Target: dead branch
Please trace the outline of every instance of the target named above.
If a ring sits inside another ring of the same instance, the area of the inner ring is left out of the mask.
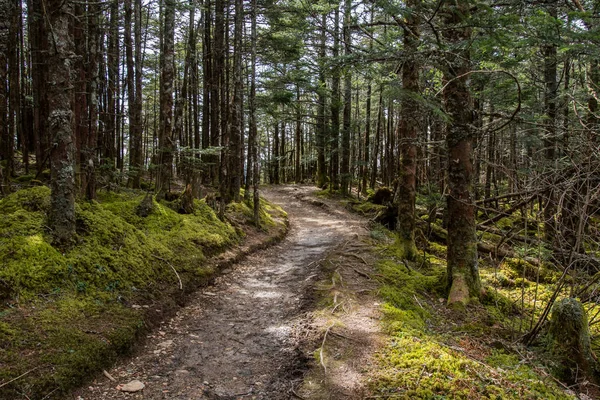
[[[174,267],[170,262],[163,258],[155,255],[151,254],[151,256],[164,262],[168,264],[171,268],[175,274],[179,282],[179,289],[182,290],[183,290],[183,286],[182,281],[178,273]]]
[[[361,256],[353,253],[345,253],[345,255],[352,256],[357,258],[361,260],[364,264],[368,265],[367,261]]]
[[[508,210],[504,211],[499,211],[499,214],[481,223],[481,225],[488,225],[496,222],[506,217],[511,216],[515,212],[522,208],[522,207],[535,200],[538,196],[537,192],[536,194],[532,195],[526,199],[518,203],[513,206]]]
[[[327,329],[325,333],[319,353],[320,362],[324,370],[324,373],[327,373],[327,369],[324,360],[324,353],[323,355],[324,346],[326,342],[327,336],[329,332],[333,326],[333,324],[327,328]]]
[[[355,268],[352,269],[357,273],[357,274],[366,278],[369,280],[373,279],[366,273],[359,270]]]
[[[33,368],[18,376],[17,377],[10,380],[1,384],[0,383],[0,388],[1,388],[23,377],[36,370],[40,368],[40,366]]]

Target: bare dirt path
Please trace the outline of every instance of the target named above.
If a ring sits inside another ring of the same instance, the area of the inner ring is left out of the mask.
[[[229,269],[211,286],[200,292],[170,320],[165,322],[151,334],[133,358],[120,363],[108,372],[116,381],[100,376],[87,387],[81,388],[73,394],[72,399],[94,400],[105,399],[287,399],[297,396],[292,387],[301,384],[306,368],[307,355],[299,349],[298,339],[301,334],[298,321],[307,313],[313,286],[320,273],[319,263],[335,248],[358,238],[357,232],[365,232],[363,220],[339,209],[320,206],[319,201],[309,200],[314,188],[302,186],[269,188],[263,193],[268,199],[282,206],[288,213],[290,224],[289,234],[282,242],[268,249],[257,252]],[[142,381],[146,385],[143,391],[131,394],[115,390],[118,383],[126,383],[135,379]]]

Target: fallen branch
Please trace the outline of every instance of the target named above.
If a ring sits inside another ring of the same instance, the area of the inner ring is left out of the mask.
[[[357,274],[366,278],[369,280],[371,280],[371,277],[366,273],[359,270],[355,268],[352,269],[357,273]]]
[[[1,388],[23,377],[36,370],[40,368],[40,366],[34,368],[29,370],[22,374],[4,383],[0,384],[0,388]]]
[[[151,254],[151,256],[164,262],[168,264],[171,268],[175,274],[179,282],[179,289],[182,290],[183,290],[183,286],[182,281],[178,273],[174,267],[170,262],[163,258],[155,255]]]
[[[319,351],[320,364],[322,365],[325,375],[327,372],[327,368],[324,361],[324,356],[323,352],[325,343],[329,332],[333,326],[333,324],[329,326],[326,331],[322,342],[322,345]]]
[[[355,257],[361,260],[364,264],[368,265],[368,263],[363,257],[353,253],[346,253],[346,255]]]
[[[105,370],[103,370],[103,375],[113,382],[116,382],[117,380]]]

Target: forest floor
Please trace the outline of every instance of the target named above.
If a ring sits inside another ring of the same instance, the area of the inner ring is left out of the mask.
[[[371,290],[378,286],[370,277],[374,264],[371,246],[364,240],[368,237],[367,220],[347,211],[333,201],[314,198],[315,188],[306,185],[266,188],[262,193],[267,199],[283,207],[289,215],[290,232],[282,242],[252,255],[228,268],[212,285],[191,296],[189,302],[172,319],[162,322],[147,338],[131,358],[122,361],[83,387],[73,392],[70,398],[82,400],[117,399],[249,399],[330,398],[359,399],[365,397],[366,384],[363,377],[371,362],[370,358],[380,343],[379,305]],[[141,391],[129,394],[117,389],[117,385],[127,383],[139,379],[146,387]]]

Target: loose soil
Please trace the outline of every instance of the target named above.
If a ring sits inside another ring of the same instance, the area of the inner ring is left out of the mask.
[[[371,246],[366,243],[368,238],[367,221],[348,212],[333,202],[314,198],[315,189],[307,186],[268,187],[262,194],[269,200],[282,206],[288,213],[290,228],[288,236],[278,244],[254,254],[226,269],[213,285],[197,293],[172,319],[163,322],[147,338],[133,357],[120,363],[107,372],[113,380],[102,374],[88,385],[74,392],[70,398],[84,400],[115,399],[279,399],[302,398],[358,399],[365,397],[365,378],[372,354],[378,346],[379,326],[376,299],[370,294],[377,286],[371,278],[374,257]],[[116,386],[137,379],[146,385],[142,391],[131,394],[118,391]]]

